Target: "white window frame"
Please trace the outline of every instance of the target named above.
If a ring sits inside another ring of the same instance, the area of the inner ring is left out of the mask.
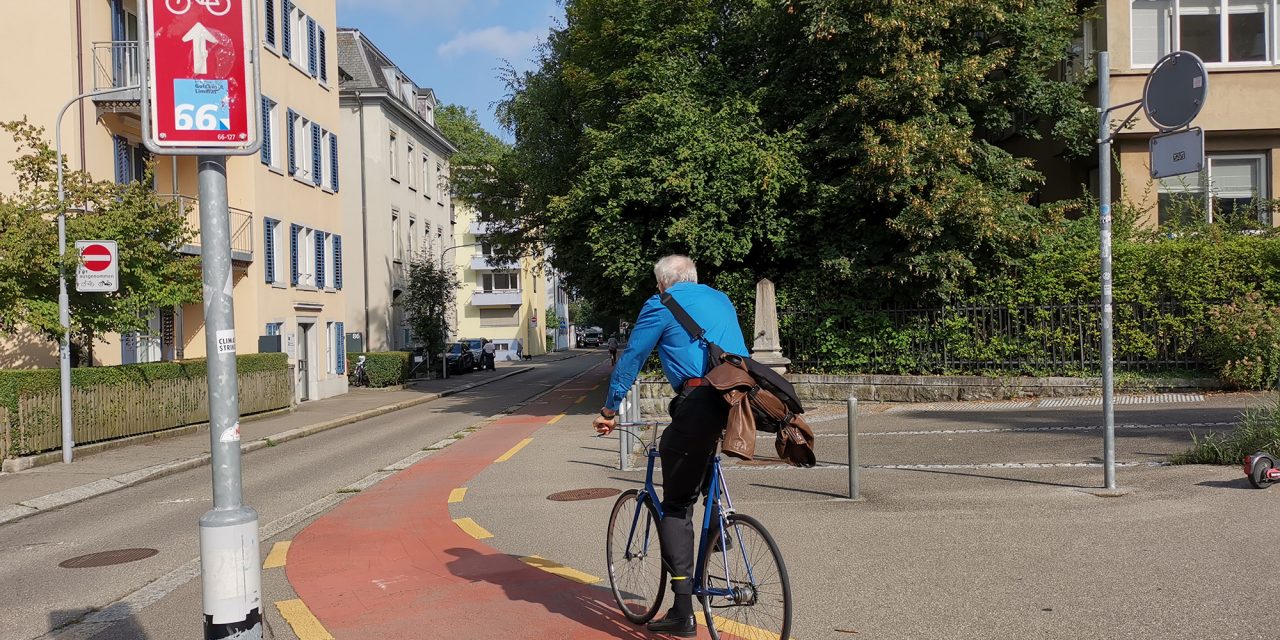
[[[421,164],[423,185],[422,192],[423,196],[429,199],[433,198],[429,183],[430,167],[430,156],[425,153],[422,156],[422,166]]]
[[[1264,34],[1267,59],[1262,61],[1243,61],[1205,62],[1206,68],[1247,67],[1275,66],[1280,63],[1280,37],[1276,37],[1280,29],[1280,0],[1258,0],[1259,3],[1265,5]],[[1171,0],[1167,23],[1160,27],[1166,31],[1166,39],[1169,47],[1169,51],[1157,51],[1156,60],[1171,52],[1181,49],[1181,32],[1182,0]],[[1230,48],[1229,35],[1230,0],[1216,0],[1219,4],[1219,30],[1220,56],[1225,59]],[[1135,2],[1144,2],[1148,0],[1126,0],[1129,18],[1130,67],[1134,69],[1147,69],[1153,67],[1151,63],[1134,63],[1134,34],[1135,24],[1133,6]],[[1196,11],[1184,15],[1198,15]]]
[[[413,159],[415,155],[415,146],[413,140],[411,139],[406,141],[407,147],[407,151],[406,156],[408,160],[407,172],[408,176],[408,188],[414,191],[418,190],[418,178],[413,166]]]
[[[399,132],[392,127],[389,131],[389,159],[390,165],[389,169],[390,177],[393,181],[399,182],[399,171],[398,173],[400,155],[399,150]]]
[[[335,349],[337,336],[336,331],[336,322],[328,321],[326,324],[326,337],[325,341],[326,359],[326,374],[337,374],[337,354]]]
[[[485,293],[508,293],[520,291],[519,275],[517,272],[499,271],[482,273],[479,280],[480,290]],[[499,276],[506,278],[508,287],[499,289],[497,280]]]
[[[316,230],[308,227],[302,227],[299,232],[298,281],[298,287],[307,288],[320,288],[316,280],[315,263],[316,259],[315,250],[315,236]]]
[[[436,200],[439,205],[444,206],[443,195],[443,183],[444,167],[443,162],[437,160],[436,165],[435,185],[434,183],[433,188],[436,194]]]
[[[294,141],[294,151],[295,167],[294,178],[309,185],[313,185],[312,174],[314,170],[312,152],[313,148],[312,135],[312,121],[301,114],[295,112],[293,137]]]
[[[290,16],[291,33],[292,43],[289,60],[295,68],[310,76],[308,65],[309,45],[309,39],[308,16],[295,3],[291,3]]]
[[[333,178],[331,168],[333,164],[331,140],[333,136],[332,132],[322,129],[321,132],[321,187],[324,191],[333,193]]]
[[[418,241],[418,221],[415,215],[410,214],[408,223],[409,237],[409,249],[411,258],[417,255],[419,242]]]
[[[403,263],[403,241],[400,218],[400,212],[396,209],[392,209],[392,255],[394,263]]]
[[[282,134],[283,128],[281,114],[283,107],[273,99],[268,116],[268,135],[270,147],[269,167],[278,170],[283,170],[282,161],[288,150],[283,148],[287,143]]]
[[[324,251],[325,277],[324,288],[328,290],[336,290],[336,284],[334,240],[334,234],[326,232],[325,237]]]
[[[1255,161],[1257,165],[1258,190],[1250,196],[1258,200],[1265,200],[1269,198],[1268,183],[1269,159],[1266,153],[1218,153],[1206,155],[1206,170],[1199,175],[1200,186],[1194,190],[1187,189],[1182,192],[1196,194],[1203,197],[1204,217],[1210,224],[1214,223],[1214,202],[1219,196],[1218,190],[1214,185],[1214,166],[1216,162],[1236,160]],[[1161,181],[1157,181],[1157,194],[1174,194],[1180,192],[1170,189],[1166,190]],[[1174,177],[1174,181],[1180,177]],[[1260,221],[1265,223],[1270,221]]]
[[[273,244],[274,250],[272,258],[274,264],[272,285],[286,286],[289,281],[289,272],[290,268],[288,252],[289,248],[288,227],[280,220],[275,220],[272,228]]]

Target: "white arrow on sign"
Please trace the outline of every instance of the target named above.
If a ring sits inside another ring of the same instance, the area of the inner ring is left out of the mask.
[[[198,21],[186,34],[183,38],[183,42],[192,42],[194,63],[193,74],[207,74],[208,45],[218,41],[213,34]]]

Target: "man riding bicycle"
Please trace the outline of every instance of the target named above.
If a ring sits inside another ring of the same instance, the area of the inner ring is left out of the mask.
[[[593,424],[598,433],[607,434],[617,426],[617,409],[655,345],[666,377],[677,395],[670,404],[671,423],[663,433],[659,447],[663,478],[662,503],[663,517],[659,523],[663,562],[670,568],[674,604],[663,619],[648,623],[648,631],[692,638],[697,634],[692,605],[694,560],[692,511],[704,482],[704,474],[728,418],[728,407],[718,392],[706,384],[707,351],[702,342],[693,338],[662,303],[659,295],[653,295],[643,306],[612,376],[606,402]],[[689,257],[671,254],[656,262],[654,272],[660,293],[669,293],[705,331],[705,338],[732,354],[749,355],[735,309],[726,294],[697,282],[696,266]]]

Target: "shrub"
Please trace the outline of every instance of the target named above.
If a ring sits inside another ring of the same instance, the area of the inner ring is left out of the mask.
[[[1193,437],[1193,449],[1171,457],[1172,464],[1209,464],[1232,465],[1242,464],[1244,457],[1257,451],[1267,451],[1275,455],[1280,453],[1280,396],[1273,403],[1267,406],[1250,409],[1245,413],[1239,426],[1229,434],[1210,433],[1202,439]]]
[[[390,352],[347,353],[347,372],[349,376],[353,371],[358,357],[362,355],[366,357],[365,371],[368,376],[370,386],[377,388],[404,384],[408,377],[412,356],[411,352],[394,351]]]
[[[1243,388],[1260,389],[1274,386],[1280,365],[1280,307],[1264,301],[1258,293],[1252,291],[1241,300],[1209,309],[1207,316],[1208,325],[1202,343],[1204,354],[1219,370],[1219,376],[1226,382]]]

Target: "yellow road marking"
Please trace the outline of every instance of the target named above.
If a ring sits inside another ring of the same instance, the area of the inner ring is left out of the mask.
[[[281,614],[291,627],[299,640],[334,640],[302,600],[294,599],[275,603]]]
[[[455,503],[459,503],[463,501],[467,488],[463,487],[461,488],[456,488],[452,490],[448,498],[448,503],[452,504]]]
[[[575,400],[575,404],[579,404],[582,403],[587,399],[587,395],[583,395],[581,396]]]
[[[766,630],[729,620],[721,616],[714,617],[717,630],[745,640],[779,640],[779,635]],[[700,611],[695,613],[698,623],[706,627],[706,621],[704,613]]]
[[[270,569],[285,566],[287,558],[287,554],[292,541],[282,541],[274,544],[263,565],[263,569]]]
[[[492,538],[493,534],[479,525],[471,518],[467,517],[453,520],[457,526],[476,539],[483,539]]]
[[[597,384],[591,388],[590,391],[593,391],[597,389],[601,386],[601,384]]]
[[[566,416],[566,413],[562,413],[549,420],[547,424],[554,424]]]
[[[504,462],[508,460],[531,442],[533,438],[528,438],[523,440],[501,456],[494,461],[496,462]]]
[[[582,584],[593,584],[599,582],[600,578],[565,566],[560,564],[540,557],[540,556],[521,557],[521,561],[531,566]]]

